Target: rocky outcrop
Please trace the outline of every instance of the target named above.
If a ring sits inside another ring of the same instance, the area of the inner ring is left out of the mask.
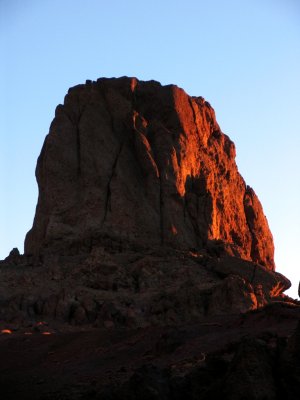
[[[173,85],[162,86],[156,81],[145,82],[125,77],[117,79],[102,79],[77,86],[69,90],[63,105],[59,105],[38,161],[36,172],[39,189],[39,197],[33,226],[25,240],[25,253],[41,261],[52,255],[73,255],[89,253],[109,238],[123,248],[129,244],[135,246],[150,246],[162,245],[180,249],[219,251],[260,264],[270,270],[274,270],[274,249],[272,237],[260,203],[253,190],[246,185],[235,164],[235,145],[219,128],[212,107],[202,97],[190,97],[181,89]]]
[[[272,237],[260,203],[252,189],[245,184],[236,167],[234,145],[218,126],[213,109],[203,98],[190,97],[181,89],[173,85],[163,86],[154,81],[144,82],[125,77],[118,79],[101,79],[71,88],[63,104],[57,107],[56,114],[38,160],[36,172],[39,188],[39,197],[33,225],[25,240],[25,254],[21,256],[16,248],[0,265],[1,282],[0,291],[0,321],[22,328],[29,320],[36,324],[41,319],[76,326],[89,326],[106,328],[178,325],[198,321],[214,315],[245,313],[275,302],[291,302],[283,293],[290,285],[289,280],[274,270]]]
[[[0,393],[7,399],[150,399],[154,400],[235,399],[263,400],[298,399],[300,382],[300,324],[300,302],[282,294],[290,285],[289,280],[274,270],[273,241],[260,203],[253,190],[245,184],[236,167],[234,144],[220,130],[211,107],[203,98],[190,97],[176,86],[162,86],[156,82],[142,82],[133,78],[103,79],[70,89],[63,105],[59,106],[39,158],[36,171],[39,188],[39,197],[33,226],[26,238],[24,256],[15,248],[0,264],[0,348],[3,361],[0,365]]]
[[[40,266],[28,266],[22,259],[22,264],[13,264],[4,260],[0,265],[0,327],[16,327],[20,329],[30,321],[34,323],[44,320],[52,324],[60,323],[74,326],[86,326],[102,328],[137,328],[149,326],[172,326],[193,323],[215,315],[239,314],[258,309],[275,302],[289,302],[282,293],[291,285],[288,279],[277,273],[257,264],[237,258],[226,256],[217,257],[162,248],[139,251],[119,250],[112,248],[96,247],[87,258],[69,256],[50,259]]]

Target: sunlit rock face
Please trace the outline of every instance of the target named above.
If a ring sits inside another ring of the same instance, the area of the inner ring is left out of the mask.
[[[235,147],[232,141],[219,129],[212,106],[201,97],[191,97],[175,85],[162,86],[156,81],[145,82],[132,78],[123,77],[118,79],[101,79],[71,88],[65,98],[64,104],[57,107],[56,112],[37,164],[36,173],[39,189],[39,197],[33,226],[25,241],[25,254],[40,257],[55,254],[65,255],[89,252],[109,238],[124,246],[128,244],[142,246],[165,245],[180,249],[202,249],[222,251],[241,258],[254,261],[274,270],[274,249],[272,236],[260,203],[253,190],[247,186],[238,171],[235,161]]]

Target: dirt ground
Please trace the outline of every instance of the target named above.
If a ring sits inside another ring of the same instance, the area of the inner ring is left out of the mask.
[[[287,340],[293,333],[300,318],[300,307],[283,304],[274,304],[269,307],[242,315],[215,316],[193,325],[174,327],[159,327],[130,330],[126,329],[75,328],[68,326],[54,326],[43,324],[40,330],[35,327],[9,333],[3,329],[0,338],[0,382],[1,392],[5,399],[79,399],[96,398],[102,387],[118,388],[131,377],[136,370],[145,365],[151,365],[161,368],[168,368],[177,374],[185,374],[196,366],[205,363],[208,355],[222,351],[228,358],[232,357],[230,349],[246,337],[259,338],[271,346],[273,337]]]

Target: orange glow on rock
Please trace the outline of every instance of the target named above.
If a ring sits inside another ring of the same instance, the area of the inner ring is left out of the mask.
[[[12,334],[12,331],[9,329],[4,329],[0,331],[2,332],[0,333],[5,334]]]
[[[50,335],[53,333],[46,331],[41,333],[43,334],[41,335]]]
[[[133,93],[135,89],[137,84],[137,80],[136,78],[132,78],[131,80],[130,87],[131,85],[131,90]]]
[[[177,235],[178,232],[175,226],[173,225],[172,224],[171,228],[173,235]]]

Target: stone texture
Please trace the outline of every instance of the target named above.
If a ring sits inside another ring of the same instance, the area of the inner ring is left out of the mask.
[[[180,249],[206,249],[210,251],[221,246],[226,253],[263,265],[270,270],[274,270],[274,249],[272,237],[260,203],[253,190],[246,185],[235,164],[235,147],[232,141],[219,129],[212,106],[201,97],[190,97],[181,89],[173,85],[163,86],[154,81],[145,82],[132,78],[123,77],[116,79],[102,79],[77,86],[69,90],[63,105],[59,105],[37,163],[36,174],[39,187],[39,197],[33,226],[25,240],[25,254],[44,261],[53,254],[68,255],[89,253],[109,238],[123,247],[129,243],[135,246],[147,246],[164,245]]]
[[[238,348],[229,370],[224,390],[226,399],[235,400],[243,399],[248,400],[277,400],[276,389],[276,384],[274,379],[272,366],[273,362],[270,353],[266,347],[265,343],[257,340],[248,340],[243,341]]]
[[[171,85],[163,87],[157,82],[141,82],[134,78],[103,79],[70,89],[63,105],[59,106],[39,158],[36,171],[39,187],[39,198],[33,226],[26,238],[24,256],[15,248],[0,265],[0,388],[5,399],[129,399],[173,400],[218,399],[297,400],[300,392],[300,302],[282,294],[290,285],[289,280],[274,270],[272,237],[260,203],[253,190],[246,185],[236,168],[234,145],[220,130],[211,107],[203,98],[189,97],[183,90]]]
[[[224,278],[238,276],[242,278],[248,285],[250,284],[254,293],[255,293],[257,297],[261,296],[262,305],[267,303],[270,299],[274,299],[286,290],[290,288],[291,284],[289,280],[281,274],[270,270],[263,266],[252,262],[246,261],[236,257],[231,257],[226,256],[219,258],[211,258],[208,265],[208,268],[217,273],[219,277]]]

